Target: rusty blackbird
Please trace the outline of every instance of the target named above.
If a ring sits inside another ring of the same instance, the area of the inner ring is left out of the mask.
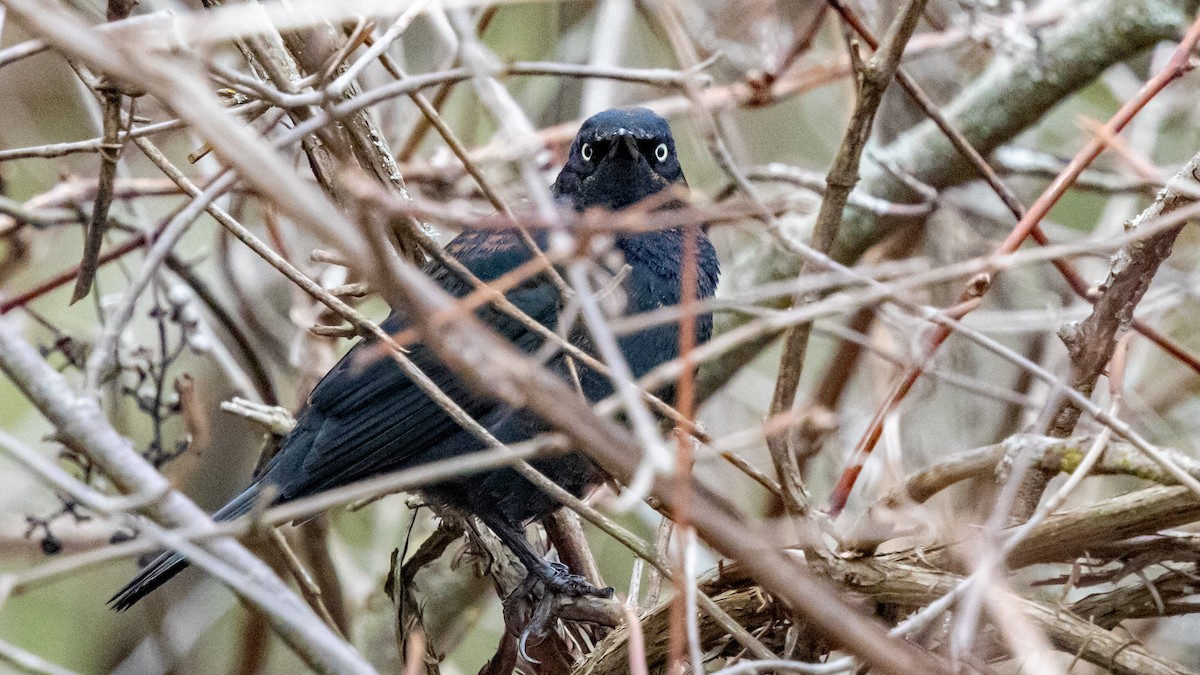
[[[460,427],[403,374],[391,358],[356,359],[373,341],[367,338],[355,346],[315,387],[281,448],[249,488],[213,515],[219,521],[246,514],[264,493],[281,503],[373,476],[482,450],[485,445]],[[686,185],[669,125],[662,117],[644,108],[602,111],[585,121],[570,148],[569,157],[551,189],[555,197],[581,211],[597,207],[614,211],[627,207],[674,185]],[[597,591],[562,565],[546,562],[525,539],[524,526],[555,511],[560,505],[509,467],[481,471],[420,489],[420,494],[431,503],[473,514],[491,528],[547,591],[577,595]],[[615,235],[613,245],[627,268],[620,281],[627,316],[680,303],[685,233],[680,228]],[[473,394],[427,348],[417,344],[408,356],[440,387],[503,442],[520,442],[547,428],[531,414]],[[483,281],[491,281],[531,259],[531,252],[514,231],[469,229],[450,242],[446,250]],[[678,356],[679,325],[668,323],[620,336],[618,342],[635,378]],[[604,479],[598,469],[582,455],[571,453],[533,460],[533,465],[572,494],[580,495]],[[561,302],[557,287],[542,275],[509,290],[506,297],[529,316],[553,329],[558,323]],[[116,610],[127,609],[188,565],[181,555],[167,551],[151,563],[109,601]],[[478,315],[496,331],[527,352],[540,350],[543,339],[507,314],[485,307]],[[712,297],[720,268],[712,244],[703,232],[695,232],[698,272],[696,298]],[[586,398],[595,402],[614,391],[610,380],[598,372],[579,366],[579,384]],[[449,292],[462,297],[472,288],[453,272],[432,262],[427,271]],[[694,323],[699,343],[711,336],[712,316],[704,313]],[[567,333],[577,346],[592,349],[585,327],[575,326]],[[403,329],[404,320],[393,313],[382,325],[392,335]],[[567,378],[566,359],[559,353],[546,363]],[[544,248],[547,236],[543,231],[534,237]]]

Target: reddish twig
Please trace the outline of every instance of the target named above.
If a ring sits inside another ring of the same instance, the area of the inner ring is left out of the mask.
[[[858,65],[859,83],[854,112],[826,180],[827,187],[812,230],[812,249],[828,255],[837,237],[850,193],[859,180],[859,166],[886,90],[898,69],[905,46],[912,36],[925,5],[924,0],[909,0],[893,20],[883,41],[869,60]],[[785,333],[783,354],[769,411],[774,416],[793,407],[807,352],[813,325],[809,322],[792,327]],[[767,437],[767,443],[785,499],[786,512],[798,515],[808,515],[810,504],[800,478],[794,449],[784,436]],[[818,299],[819,294],[809,293],[795,298],[794,305],[810,304]],[[801,265],[801,276],[815,267],[809,260]],[[857,60],[857,47],[851,47],[851,59]]]
[[[1023,204],[1001,179],[979,151],[944,116],[933,101],[904,69],[900,67],[896,74],[897,81],[926,115],[942,132],[958,152],[969,161],[1018,221],[1026,217],[1027,212]],[[1138,319],[1134,319],[1132,328],[1170,355],[1200,374],[1200,359],[1169,338]],[[1096,301],[1089,285],[1068,261],[1054,258],[1051,263],[1076,295],[1090,302]],[[852,9],[839,0],[829,0],[830,4],[850,27],[873,49],[878,48],[878,40]],[[1048,246],[1051,242],[1036,222],[1029,234],[1040,246]]]
[[[1103,133],[1093,138],[1082,148],[1022,217],[996,251],[997,255],[1011,254],[1019,248],[1078,177],[1106,147],[1103,134],[1118,134],[1161,90],[1193,68],[1188,58],[1200,39],[1200,18],[1191,25],[1164,69],[1144,84],[1134,98],[1124,104],[1103,127]],[[835,516],[842,511],[865,461],[881,437],[883,420],[898,406],[922,374],[923,366],[909,367],[901,376],[889,396],[879,408],[855,450],[850,462],[838,482],[830,498],[830,515]],[[940,324],[929,337],[923,362],[928,363],[949,336],[951,329]],[[959,299],[964,301],[981,296],[990,284],[990,277],[980,286],[970,285]]]
[[[33,288],[10,299],[0,302],[0,315],[5,314],[15,308],[20,307],[64,285],[77,278],[80,270],[80,265],[76,265],[71,268],[42,282]],[[134,250],[144,247],[148,241],[146,235],[139,233],[109,252],[101,255],[96,262],[97,269],[113,261]],[[162,228],[155,232],[150,241],[157,237]]]
[[[675,405],[681,416],[690,423],[695,417],[695,376],[696,364],[689,361],[696,345],[695,325],[696,287],[698,282],[697,245],[698,227],[684,227],[681,278],[681,308],[683,312],[679,325],[679,354],[685,365],[677,381]],[[684,534],[680,538],[683,549],[691,545],[691,538],[685,534],[691,520],[692,476],[694,464],[693,439],[684,427],[677,427],[676,473],[683,478],[675,484],[675,497],[677,505],[673,513],[673,520]],[[684,629],[687,609],[686,592],[680,592],[673,602],[670,621],[671,663],[680,663],[685,642]],[[684,559],[687,554],[686,550],[680,557],[677,574],[682,583],[692,584],[686,573]]]

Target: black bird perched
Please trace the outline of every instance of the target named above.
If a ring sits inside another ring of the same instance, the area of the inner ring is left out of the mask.
[[[252,485],[213,516],[221,521],[248,513],[268,484],[279,503],[377,475],[482,450],[483,444],[461,428],[389,359],[354,359],[374,342],[365,339],[353,348],[314,388],[291,433]],[[570,147],[569,159],[551,189],[556,198],[581,211],[595,207],[618,211],[674,185],[686,185],[668,122],[648,109],[611,109],[587,119]],[[509,467],[478,472],[421,489],[428,501],[476,515],[496,533],[547,591],[579,595],[598,592],[581,578],[541,558],[525,537],[523,526],[556,510],[560,505]],[[628,315],[680,303],[684,236],[697,237],[697,298],[712,297],[720,268],[711,242],[701,231],[688,236],[679,228],[615,236],[614,243],[629,269],[622,282]],[[525,441],[547,427],[530,414],[472,394],[425,346],[415,345],[408,356],[445,392],[504,443]],[[483,281],[491,281],[529,260],[533,255],[514,231],[466,231],[449,243],[446,250]],[[679,326],[666,324],[622,336],[617,340],[635,378],[678,356]],[[578,497],[604,478],[590,461],[576,453],[533,460],[534,467]],[[116,610],[127,609],[187,566],[184,557],[168,551],[152,562],[109,601]],[[558,289],[544,276],[534,278],[506,293],[509,300],[534,319],[552,329],[557,326],[560,303]],[[531,353],[542,346],[542,338],[511,317],[491,307],[479,310],[480,318],[520,348]],[[594,402],[613,392],[612,382],[598,372],[579,366],[581,391]],[[449,269],[432,263],[427,271],[450,293],[462,297],[473,288]],[[695,322],[697,342],[709,339],[712,316],[703,314]],[[572,342],[586,349],[592,344],[584,328],[575,326],[569,333]],[[393,335],[403,328],[403,319],[393,314],[382,326]],[[560,354],[547,364],[567,377],[566,361]],[[545,232],[535,237],[544,246]]]

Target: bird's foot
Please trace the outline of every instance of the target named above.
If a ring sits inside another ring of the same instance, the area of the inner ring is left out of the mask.
[[[557,562],[546,562],[545,566],[533,573],[542,583],[547,594],[556,594],[571,597],[583,597],[587,596],[607,599],[613,597],[615,591],[613,587],[597,588],[582,576],[571,573],[569,569],[565,564]]]
[[[516,610],[515,604],[531,596],[540,596],[519,638],[519,654],[527,661],[534,664],[540,663],[528,654],[527,645],[537,645],[551,631],[557,618],[557,609],[566,601],[572,598],[591,597],[607,599],[613,597],[615,591],[612,587],[598,588],[580,575],[572,574],[565,564],[547,561],[531,570],[525,580],[506,600],[506,610]]]

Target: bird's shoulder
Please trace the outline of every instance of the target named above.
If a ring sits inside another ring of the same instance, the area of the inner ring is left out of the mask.
[[[390,358],[378,348],[378,340],[368,337],[360,341],[322,379],[310,394],[308,404],[328,414],[347,414],[373,397],[383,400],[412,385]],[[489,282],[516,268],[533,256],[526,243],[512,228],[487,228],[464,231],[446,245],[445,251],[478,279]],[[526,291],[516,288],[508,294],[511,301],[538,320],[553,323],[546,315],[555,308],[555,297],[551,288]],[[474,289],[472,282],[448,266],[431,260],[426,271],[450,294],[461,297]],[[424,345],[414,345],[409,356],[438,381],[449,375]],[[494,329],[515,342],[523,332],[518,323],[496,317],[492,319]],[[403,314],[393,312],[380,324],[384,332],[393,335],[403,332],[409,325]],[[533,280],[534,286],[549,286]]]
[[[446,253],[460,263],[475,276],[485,282],[492,281],[530,260],[534,256],[527,240],[513,227],[495,223],[488,227],[463,231],[445,246]],[[456,294],[464,282],[454,271],[433,260],[428,267],[429,274],[449,291]],[[529,234],[540,249],[545,249],[545,233],[536,231]]]
[[[314,388],[271,473],[290,497],[344,481],[349,477],[363,477],[384,468],[407,465],[424,451],[458,432],[458,425],[418,386],[373,338],[365,338],[352,348]],[[493,281],[533,257],[528,247],[514,230],[482,229],[463,232],[446,245],[446,252],[482,281]],[[477,419],[489,413],[496,402],[472,395],[426,344],[407,345],[407,359],[435,385]],[[535,320],[553,328],[557,309],[557,292],[553,285],[535,279],[507,291],[506,298]],[[502,336],[523,350],[534,350],[541,342],[523,324],[489,308],[480,308],[481,318]],[[448,292],[462,298],[474,288],[472,282],[449,266],[432,261],[426,270]],[[398,335],[409,325],[400,313],[393,312],[380,326],[387,334]]]

